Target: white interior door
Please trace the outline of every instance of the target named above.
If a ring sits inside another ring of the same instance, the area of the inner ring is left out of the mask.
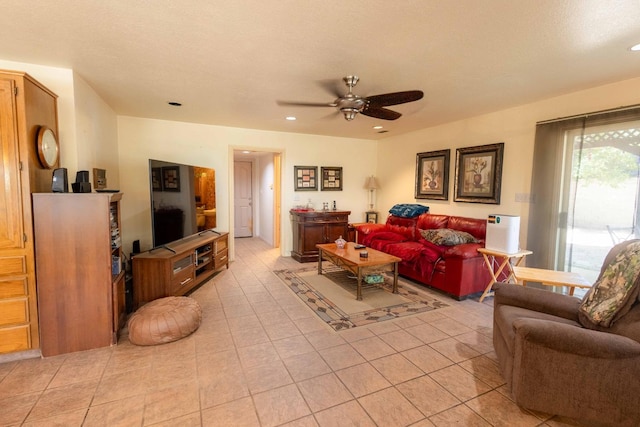
[[[234,233],[235,237],[253,237],[253,218],[252,195],[252,163],[244,161],[236,161],[234,164]]]

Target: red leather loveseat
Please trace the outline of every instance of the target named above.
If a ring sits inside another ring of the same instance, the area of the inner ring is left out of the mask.
[[[389,214],[385,224],[356,224],[357,242],[378,250],[400,257],[403,261],[399,263],[399,274],[442,291],[459,300],[482,293],[492,278],[484,264],[482,255],[476,250],[484,246],[486,231],[486,220],[454,216],[425,213],[410,219]],[[435,244],[423,238],[424,230],[447,229],[470,233],[477,242],[457,244],[452,246]]]

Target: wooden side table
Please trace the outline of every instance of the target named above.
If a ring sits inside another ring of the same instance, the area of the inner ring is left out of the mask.
[[[508,282],[512,281],[516,284],[516,277],[514,274],[513,267],[517,266],[523,261],[524,257],[533,253],[531,250],[520,250],[514,253],[507,253],[495,250],[484,248],[479,248],[478,252],[482,254],[486,265],[491,275],[491,279],[480,298],[478,302],[482,302],[487,295],[488,297],[494,283],[498,282],[498,277],[502,274],[503,270],[508,274],[506,281]]]
[[[516,280],[526,286],[526,282],[537,282],[547,286],[555,286],[568,287],[568,292],[573,297],[575,288],[591,288],[592,284],[579,274],[574,272],[568,272],[516,266],[513,269]]]

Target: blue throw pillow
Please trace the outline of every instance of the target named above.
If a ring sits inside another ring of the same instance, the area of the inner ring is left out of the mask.
[[[427,212],[429,211],[429,207],[424,205],[416,204],[395,204],[389,211],[392,215],[400,217],[411,218]]]

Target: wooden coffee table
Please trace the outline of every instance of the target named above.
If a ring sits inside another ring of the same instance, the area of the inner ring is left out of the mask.
[[[357,291],[356,300],[362,300],[362,287],[363,275],[369,268],[376,267],[393,266],[394,275],[392,293],[398,293],[398,263],[403,259],[370,248],[362,249],[355,249],[355,242],[347,242],[344,248],[339,249],[335,243],[319,244],[316,245],[319,251],[318,262],[318,274],[322,275],[322,259],[327,260],[339,267],[348,270],[357,276]],[[369,254],[367,258],[360,257],[360,252],[365,251]]]

